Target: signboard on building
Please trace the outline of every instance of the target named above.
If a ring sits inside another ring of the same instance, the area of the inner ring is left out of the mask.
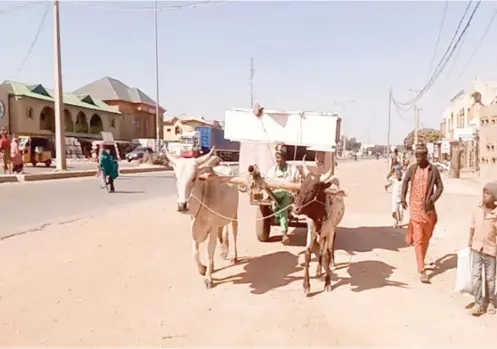
[[[466,127],[464,128],[458,128],[454,129],[454,140],[458,140],[460,139],[464,141],[468,141],[473,140],[474,137],[476,133],[476,131],[474,127]]]

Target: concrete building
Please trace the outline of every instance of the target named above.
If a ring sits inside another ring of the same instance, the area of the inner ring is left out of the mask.
[[[116,107],[123,115],[124,124],[122,130],[122,135],[123,139],[128,140],[139,138],[156,138],[156,102],[138,88],[130,87],[115,78],[105,77],[88,84],[76,90],[74,93],[79,95],[84,94],[90,95],[103,101],[108,105]],[[159,106],[159,125],[163,124],[165,109]],[[159,137],[163,139],[163,128],[159,127],[160,133]]]
[[[206,126],[211,127],[216,127],[220,125],[218,122],[205,120],[203,117],[180,115],[182,116],[176,116],[169,118],[164,121],[164,141],[179,141],[182,132],[187,132],[194,131],[198,127]]]
[[[0,127],[6,127],[10,134],[22,135],[41,136],[54,140],[55,121],[53,92],[39,84],[31,85],[10,81],[5,81],[0,86],[0,109],[4,109],[0,116]],[[109,106],[101,100],[89,95],[64,94],[63,100],[66,136],[92,140],[101,139],[100,131],[111,132],[115,139],[122,139],[122,130],[124,126],[123,114],[115,107]]]
[[[497,85],[487,84],[476,78],[472,83],[471,87],[468,91],[462,90],[455,95],[450,101],[450,103],[443,113],[441,124],[441,131],[445,139],[451,141],[462,139],[472,139],[475,131],[479,129],[479,118],[478,113],[480,105],[488,105],[493,103],[497,97]]]
[[[464,148],[462,157],[462,167],[476,167],[476,149],[478,133],[480,126],[480,109],[485,105],[489,105],[495,102],[497,97],[497,85],[485,83],[476,78],[468,91],[462,90],[451,99],[449,105],[442,115],[441,130],[443,136],[442,145],[442,153],[451,153],[451,144],[460,143]]]
[[[497,178],[497,104],[493,104],[481,107],[480,112],[479,144],[479,159],[480,177],[486,181],[495,181]]]

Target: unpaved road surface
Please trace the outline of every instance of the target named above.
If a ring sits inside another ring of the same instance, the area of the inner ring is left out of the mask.
[[[219,258],[219,248],[216,253],[215,288],[206,290],[192,258],[188,217],[175,213],[175,196],[152,199],[118,207],[96,217],[56,226],[4,240],[0,247],[0,346],[53,347],[259,347],[389,346],[470,347],[494,345],[496,319],[488,315],[473,319],[463,308],[471,298],[453,293],[456,261],[454,253],[466,244],[468,229],[468,210],[478,199],[477,195],[461,195],[454,184],[450,185],[438,205],[440,220],[428,255],[435,263],[431,285],[421,284],[418,279],[413,251],[404,245],[404,230],[390,228],[390,194],[383,191],[386,163],[380,160],[352,163],[339,167],[338,173],[348,194],[346,212],[337,240],[337,261],[332,292],[323,293],[324,280],[311,279],[311,297],[305,297],[302,289],[304,236],[301,230],[292,235],[291,246],[284,247],[277,241],[265,244],[257,242],[253,228],[253,209],[247,205],[247,196],[242,196],[240,207],[239,263],[233,266]],[[200,251],[205,261],[205,245]]]

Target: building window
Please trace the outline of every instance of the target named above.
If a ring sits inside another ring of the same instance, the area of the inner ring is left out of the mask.
[[[178,126],[176,126],[175,129],[175,135],[181,134],[181,128]]]
[[[33,114],[32,116],[33,110],[31,107],[28,107],[26,110],[26,117],[32,119],[33,119]]]
[[[171,132],[171,129],[169,128],[168,127],[167,132]]]
[[[116,122],[115,118],[112,118],[110,124],[111,127],[114,128],[116,127]]]

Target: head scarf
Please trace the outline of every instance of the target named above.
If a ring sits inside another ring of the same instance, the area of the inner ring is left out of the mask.
[[[416,149],[415,152],[418,153],[422,154],[426,154],[428,153],[428,149],[426,145],[423,143],[424,144],[420,144],[416,145]]]
[[[488,191],[493,197],[493,198],[497,200],[497,181],[491,181],[493,182],[489,182],[484,186],[484,190]]]

